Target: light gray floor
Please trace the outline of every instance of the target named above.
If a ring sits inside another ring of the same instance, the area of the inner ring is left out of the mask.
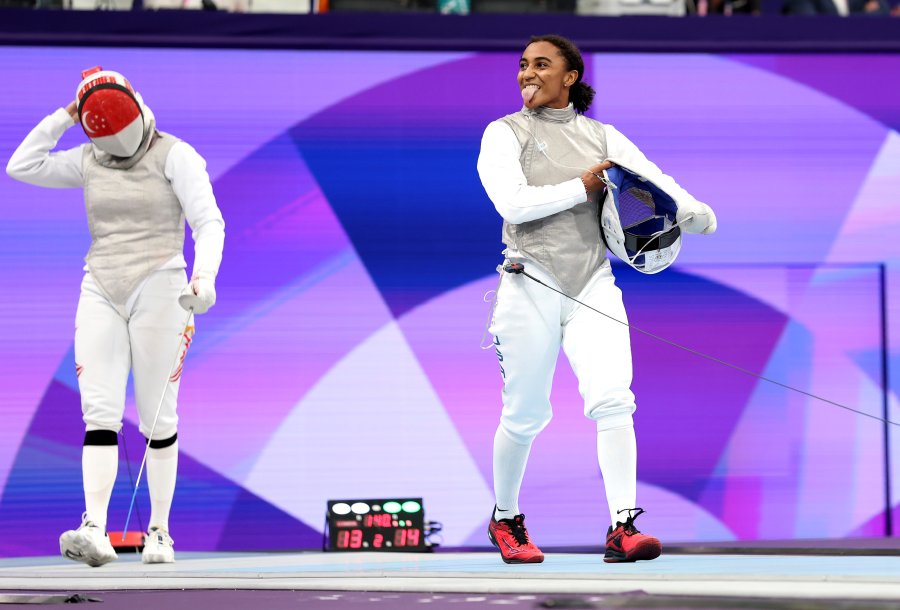
[[[754,555],[705,555],[701,556],[665,555],[654,561],[631,564],[603,564],[601,556],[585,554],[548,554],[543,564],[507,566],[494,553],[389,554],[385,553],[213,554],[180,553],[174,565],[143,565],[137,555],[123,555],[118,561],[96,569],[58,558],[0,559],[0,590],[56,590],[89,591],[132,589],[262,589],[503,593],[533,594],[546,593],[618,593],[640,590],[650,594],[783,598],[900,600],[900,557],[859,557]]]

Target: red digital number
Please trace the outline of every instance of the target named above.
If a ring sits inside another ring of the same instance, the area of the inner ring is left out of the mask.
[[[336,544],[337,548],[348,548],[349,544],[350,535],[349,531],[345,530],[341,530],[337,532],[337,537]]]
[[[380,548],[383,546],[383,542],[384,536],[381,534],[375,534],[373,539],[373,543],[372,544],[373,548]]]
[[[407,529],[399,529],[394,532],[394,546],[399,547],[414,547],[419,545],[420,539],[420,530],[413,528]]]
[[[399,529],[394,532],[394,539],[393,543],[395,547],[401,547],[406,546],[406,530]]]
[[[350,537],[350,548],[356,549],[361,548],[362,544],[362,540],[363,534],[362,530],[358,529],[352,529]]]
[[[408,546],[419,546],[420,532],[418,529],[408,529],[407,532],[407,540]]]
[[[389,514],[369,514],[364,517],[364,526],[368,528],[381,527],[392,527],[392,516]]]

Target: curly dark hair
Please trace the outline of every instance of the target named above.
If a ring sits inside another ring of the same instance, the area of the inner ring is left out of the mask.
[[[574,70],[578,72],[576,81],[570,88],[569,98],[577,112],[584,114],[590,106],[595,95],[594,89],[582,80],[584,72],[584,62],[581,53],[575,44],[565,37],[553,34],[548,35],[532,36],[528,44],[539,42],[547,42],[557,47],[566,61],[567,70]]]

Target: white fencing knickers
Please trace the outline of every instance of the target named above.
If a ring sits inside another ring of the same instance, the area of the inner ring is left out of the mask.
[[[164,269],[152,273],[129,299],[124,307],[114,305],[96,283],[90,273],[85,274],[76,315],[75,356],[84,421],[88,430],[120,430],[124,414],[126,388],[129,372],[132,371],[141,433],[148,438],[164,386],[165,394],[152,440],[168,439],[177,432],[176,404],[183,362],[193,334],[193,318],[188,328],[187,337],[183,337],[185,312],[178,303],[178,296],[187,284],[184,269]],[[183,344],[178,365],[172,370],[173,359],[180,340]]]
[[[629,328],[584,307],[523,275],[503,272],[490,331],[492,335],[504,380],[501,427],[510,439],[520,444],[529,444],[549,422],[552,416],[550,392],[560,346],[564,349],[578,380],[586,417],[597,421],[598,431],[634,425],[632,415],[635,409],[635,399],[630,387],[632,379],[632,365]],[[608,259],[591,278],[579,294],[572,296],[622,322],[627,322],[621,291],[616,285]],[[551,286],[559,288],[551,276],[538,265],[525,259],[525,271]]]

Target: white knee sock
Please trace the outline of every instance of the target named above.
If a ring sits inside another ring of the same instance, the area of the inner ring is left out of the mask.
[[[498,427],[495,436],[493,450],[493,466],[494,488],[497,506],[494,515],[495,519],[507,519],[519,514],[518,498],[528,457],[530,452],[531,444],[524,445],[514,442],[503,432],[502,427]]]
[[[105,530],[107,521],[107,512],[118,469],[118,445],[84,445],[82,459],[83,485],[87,518],[100,528]]]
[[[147,478],[149,493],[151,501],[151,516],[148,529],[155,527],[168,531],[169,527],[168,520],[176,482],[178,455],[178,444],[177,440],[171,445],[160,449],[150,448],[147,457]]]
[[[636,504],[636,442],[633,424],[629,426],[607,430],[598,430],[597,443],[598,460],[604,482],[607,500],[613,526],[618,522],[624,522],[628,516],[627,512],[617,513],[621,510],[634,508]]]

